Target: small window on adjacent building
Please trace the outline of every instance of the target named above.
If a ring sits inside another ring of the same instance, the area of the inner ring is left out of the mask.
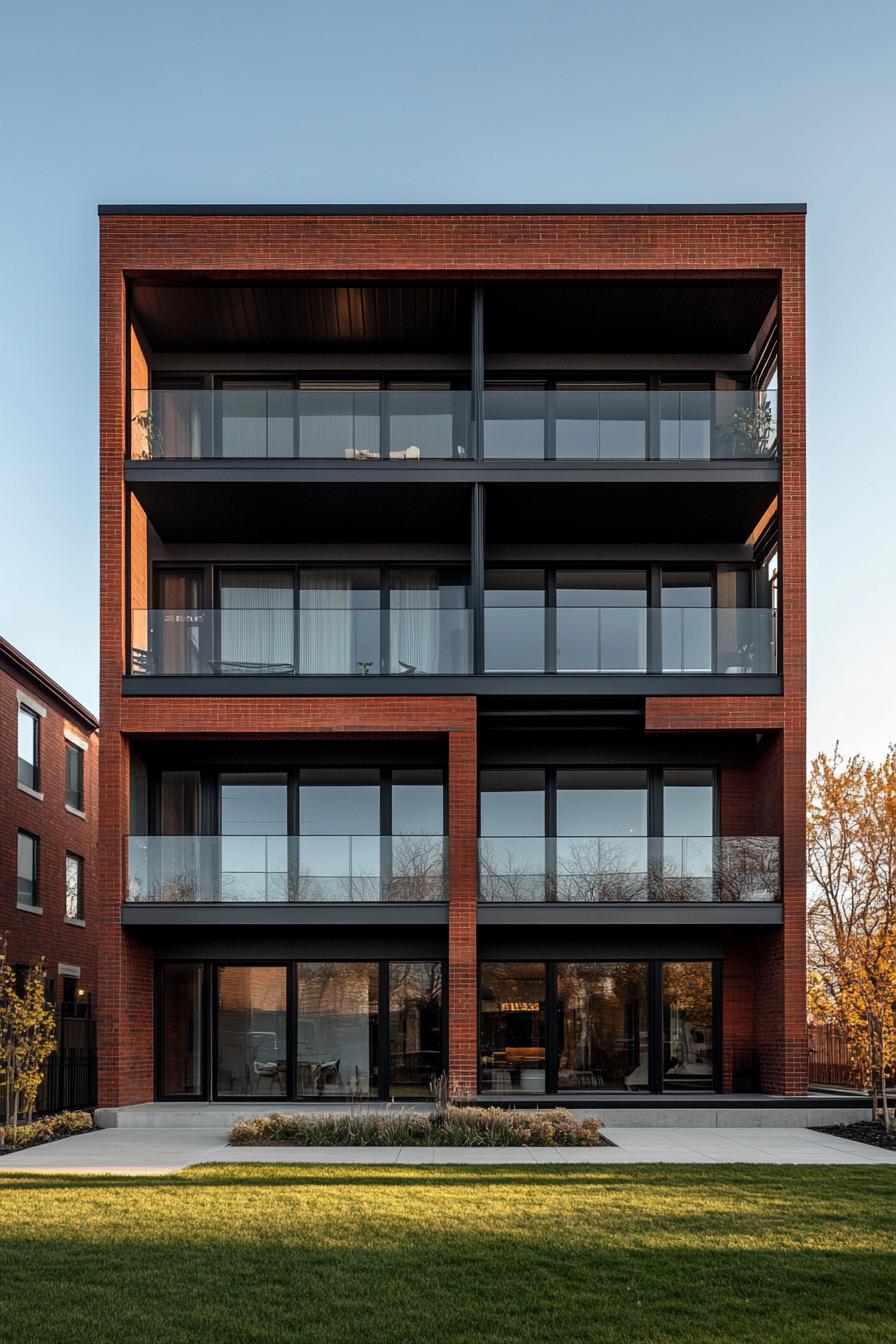
[[[82,857],[67,852],[66,857],[66,896],[65,917],[69,920],[83,920],[83,880],[84,862]]]
[[[18,782],[37,792],[39,786],[39,716],[21,703],[18,708]]]
[[[38,851],[39,843],[36,837],[24,831],[19,831],[17,839],[17,905],[35,908],[39,908],[38,889]]]
[[[84,812],[84,751],[73,743],[67,742],[65,750],[66,792],[66,805],[80,812]]]

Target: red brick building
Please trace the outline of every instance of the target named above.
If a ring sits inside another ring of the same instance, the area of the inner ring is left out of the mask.
[[[3,884],[0,936],[6,936],[9,963],[24,968],[45,957],[49,994],[62,1004],[94,1004],[97,993],[96,954],[99,908],[96,874],[98,815],[98,723],[89,712],[6,640],[0,638],[0,818],[0,868]]]
[[[101,956],[100,1102],[420,1096],[443,1070],[461,1092],[500,1099],[701,1097],[715,1092],[806,1092],[804,811],[805,725],[804,207],[101,207]]]

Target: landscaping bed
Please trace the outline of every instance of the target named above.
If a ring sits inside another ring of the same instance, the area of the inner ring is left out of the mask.
[[[816,1132],[824,1133],[896,1152],[896,1131],[887,1131],[881,1121],[862,1121],[853,1123],[816,1128]]]
[[[383,1112],[367,1113],[352,1109],[338,1115],[287,1115],[275,1113],[235,1123],[228,1137],[233,1146],[269,1146],[410,1147],[597,1146],[607,1142],[600,1134],[602,1122],[594,1117],[578,1122],[567,1109],[560,1108],[522,1112],[508,1111],[498,1107],[448,1107],[424,1114],[404,1108]]]
[[[94,1128],[93,1116],[84,1110],[73,1112],[64,1112],[39,1118],[16,1128],[0,1126],[0,1156],[74,1135],[90,1131]]]

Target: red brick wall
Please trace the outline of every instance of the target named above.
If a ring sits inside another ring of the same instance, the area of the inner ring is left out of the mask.
[[[121,736],[124,712],[128,732],[281,732],[277,701],[201,704],[121,702],[126,600],[122,458],[125,451],[126,356],[125,275],[171,271],[227,277],[278,275],[309,279],[336,275],[348,279],[519,276],[770,276],[779,280],[780,310],[782,476],[780,494],[784,693],[783,697],[659,698],[647,701],[648,731],[771,729],[780,736],[780,760],[769,764],[769,795],[783,798],[785,928],[768,936],[764,967],[772,978],[763,987],[762,1038],[767,1080],[777,1091],[799,1092],[805,1083],[804,828],[805,796],[805,503],[804,218],[798,215],[507,216],[104,216],[101,221],[100,304],[101,409],[101,713],[105,742],[101,785],[101,882],[104,895],[104,963],[108,968],[109,1011],[101,1043],[105,1097],[140,1101],[150,1094],[146,977],[149,959],[122,937],[118,907],[123,887],[123,838],[127,831],[127,746]],[[472,938],[463,928],[468,899],[467,849],[454,862],[459,897],[450,938],[459,960],[451,982],[462,995]],[[334,729],[323,706],[296,731],[382,731],[380,701],[359,701],[350,727]],[[451,1040],[452,1060],[464,1078],[475,1065],[475,1047],[457,997],[453,1006],[461,1015]],[[470,723],[449,741],[462,775],[468,768]],[[417,713],[439,715],[416,700]],[[341,720],[348,704],[340,699],[335,710]]]
[[[58,963],[80,966],[80,986],[97,1000],[96,952],[98,929],[97,846],[98,814],[98,738],[96,732],[64,704],[57,703],[44,686],[0,658],[0,937],[6,934],[8,958],[13,963],[30,964],[43,955],[61,998]],[[40,721],[40,792],[44,795],[42,802],[19,789],[17,781],[17,689],[47,709]],[[17,833],[20,828],[39,837],[38,898],[43,914],[19,910],[16,903]],[[85,820],[65,809],[65,728],[88,742],[84,765]],[[65,859],[68,851],[84,859],[84,928],[65,922]]]

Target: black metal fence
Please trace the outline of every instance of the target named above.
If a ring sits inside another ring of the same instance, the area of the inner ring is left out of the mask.
[[[97,1072],[96,1023],[94,1017],[61,1005],[57,1009],[57,1048],[47,1062],[45,1076],[36,1100],[35,1114],[45,1114],[66,1110],[91,1109],[97,1105]]]

